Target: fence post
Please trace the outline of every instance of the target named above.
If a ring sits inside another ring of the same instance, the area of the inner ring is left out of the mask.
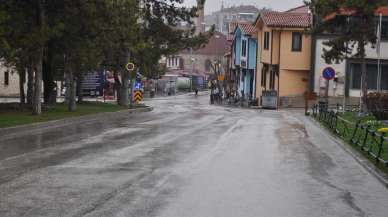
[[[335,113],[335,120],[334,125],[335,123],[334,129],[335,134],[337,132],[338,122],[338,113]]]
[[[382,133],[381,137],[380,138],[379,148],[378,153],[376,158],[376,162],[379,162],[379,158],[380,158],[382,153],[384,141],[385,141],[385,133]]]
[[[368,139],[369,131],[370,126],[368,124],[365,128],[365,136],[361,147],[362,151],[366,145],[367,139]]]
[[[335,114],[332,110],[330,113],[329,125],[331,129],[332,128],[333,131],[334,129],[334,124]]]
[[[358,129],[360,126],[361,120],[358,120],[356,124],[356,126],[354,130],[352,135],[351,140],[350,142],[354,144],[356,142],[354,140],[357,133]]]

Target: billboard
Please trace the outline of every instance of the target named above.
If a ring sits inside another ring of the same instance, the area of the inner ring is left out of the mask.
[[[103,96],[105,79],[104,78],[104,73],[95,71],[96,72],[90,72],[84,75],[81,86],[82,88],[82,94],[83,96],[96,97]]]

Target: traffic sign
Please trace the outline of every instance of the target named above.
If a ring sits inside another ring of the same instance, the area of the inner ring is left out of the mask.
[[[126,69],[129,71],[133,71],[135,68],[135,64],[130,62],[126,65]]]
[[[327,67],[323,70],[322,74],[324,79],[325,78],[327,80],[331,80],[335,78],[336,73],[334,69],[331,67]]]
[[[137,104],[138,103],[143,100],[143,95],[141,91],[137,90],[138,91],[134,91],[134,100]]]
[[[134,89],[137,90],[141,90],[142,88],[142,83],[137,81],[136,81],[134,85]]]

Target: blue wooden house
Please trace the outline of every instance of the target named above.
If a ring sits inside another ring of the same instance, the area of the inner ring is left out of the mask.
[[[237,91],[240,96],[244,95],[245,99],[256,99],[255,93],[256,75],[257,49],[257,31],[255,27],[250,23],[243,23],[238,23],[234,31],[234,36],[232,48],[233,48],[232,53],[234,68],[235,77],[237,77],[235,86],[237,87]]]

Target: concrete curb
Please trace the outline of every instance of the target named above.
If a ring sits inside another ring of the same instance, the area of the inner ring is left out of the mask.
[[[31,124],[17,126],[13,127],[5,128],[0,129],[0,141],[3,140],[22,135],[26,133],[30,133],[35,131],[39,131],[46,130],[52,128],[61,127],[73,124],[85,123],[98,120],[104,118],[116,117],[122,115],[134,114],[153,111],[153,107],[146,107],[142,108],[138,108],[118,111],[116,112],[104,112],[100,113],[68,118],[63,119]]]
[[[371,174],[380,182],[387,188],[388,188],[388,175],[387,175],[383,172],[371,162],[367,159],[364,156],[349,145],[345,143],[342,139],[335,135],[326,128],[321,125],[319,125],[321,124],[312,118],[310,117],[305,119],[309,120],[312,123],[319,128],[333,140],[339,147],[345,151],[352,157],[364,168]]]

